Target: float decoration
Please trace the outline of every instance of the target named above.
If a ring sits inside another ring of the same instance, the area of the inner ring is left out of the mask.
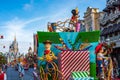
[[[111,80],[112,80],[112,76],[113,64],[112,60],[110,56],[110,54],[112,51],[112,49],[115,44],[111,46],[106,43],[102,43],[98,44],[98,45],[95,50],[95,52],[97,56],[97,71],[98,69],[97,74],[98,78],[104,80],[104,79]]]
[[[72,75],[72,80],[94,80],[94,78],[90,77],[90,73],[86,71],[83,71],[79,72],[72,72],[71,77]]]
[[[62,51],[59,56],[60,60],[59,58],[59,69],[61,70],[62,76],[61,77],[66,80],[69,80],[70,78],[71,72],[80,71],[89,71],[90,69],[89,61],[90,63],[89,58],[89,52],[87,51]]]
[[[42,56],[38,59],[43,60],[41,63],[40,64],[40,70],[41,75],[40,76],[42,80],[47,79],[49,78],[50,80],[49,76],[52,77],[53,80],[69,80],[71,77],[72,72],[83,72],[87,71],[90,72],[90,55],[88,51],[93,45],[91,45],[95,42],[98,42],[100,33],[99,31],[87,32],[79,32],[80,30],[80,26],[79,13],[78,8],[71,10],[72,14],[72,15],[71,19],[67,19],[66,21],[50,22],[48,24],[48,31],[50,32],[38,32],[38,48],[39,46],[38,53],[39,53],[38,56]],[[49,61],[48,59],[44,57],[47,56],[42,54],[42,53],[44,49],[42,43],[47,40],[49,40],[53,42],[51,50],[55,53],[56,57],[57,55],[58,57],[58,67],[55,62],[57,62],[56,59],[54,62],[54,59]],[[54,77],[53,75],[54,73],[52,73],[51,69],[54,70],[55,73]],[[44,60],[45,64],[42,64],[42,63]],[[50,64],[51,65],[46,64],[49,62]],[[46,71],[50,72],[46,74]],[[89,77],[85,78],[87,79],[91,78]],[[58,30],[62,32],[57,32]],[[44,65],[44,67],[41,66],[42,65]],[[53,68],[49,68],[49,67],[53,66],[51,67]],[[39,64],[40,61],[38,61]]]
[[[58,30],[62,32],[79,32],[80,30],[80,22],[81,24],[80,20],[77,19],[81,16],[79,16],[79,11],[77,7],[76,9],[74,9],[71,11],[72,15],[71,19],[67,19],[66,21],[60,21],[52,23],[48,22],[48,23],[47,27],[49,32],[56,32]]]
[[[42,65],[40,68],[40,79],[43,80],[48,80],[48,77],[51,76],[52,78],[52,80],[57,80],[58,78],[58,73],[61,71],[58,70],[58,66],[56,64],[53,60],[57,60],[57,58],[54,54],[50,49],[51,49],[51,44],[53,43],[49,40],[47,40],[44,42],[43,43],[45,46],[44,56],[38,58],[39,60],[44,61],[46,62],[45,69],[43,69]]]

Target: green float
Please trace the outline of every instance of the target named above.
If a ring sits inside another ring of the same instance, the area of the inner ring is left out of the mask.
[[[99,80],[98,79],[96,75],[96,63],[90,63],[90,75],[92,78],[93,76],[95,80]]]

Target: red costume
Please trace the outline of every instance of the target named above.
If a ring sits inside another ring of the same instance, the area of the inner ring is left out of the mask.
[[[6,80],[6,75],[3,71],[1,74],[0,72],[0,80]]]
[[[45,50],[44,53],[44,55],[48,54],[52,51],[50,50]]]
[[[4,73],[1,73],[0,76],[0,80],[4,80]]]

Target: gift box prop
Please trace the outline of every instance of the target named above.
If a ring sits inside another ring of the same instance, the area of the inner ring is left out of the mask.
[[[71,76],[73,77],[71,78],[78,78],[89,77],[89,75],[90,75],[88,71],[83,71],[79,72],[72,72]]]
[[[94,80],[94,78],[88,77],[86,78],[81,78],[69,79],[72,80]]]
[[[72,76],[71,80],[94,80],[94,78],[90,77],[90,73],[87,71],[82,71],[80,72],[72,72],[71,74],[71,78]]]
[[[62,74],[61,77],[62,75],[62,79],[67,80],[69,80],[72,72],[81,71],[88,71],[89,73],[90,69],[90,65],[89,56],[89,52],[87,51],[62,51],[60,55],[59,56],[60,60],[59,61],[59,68]]]

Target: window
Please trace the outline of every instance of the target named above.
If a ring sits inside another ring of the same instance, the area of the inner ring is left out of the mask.
[[[91,28],[90,26],[89,31],[92,31],[92,27]]]
[[[110,37],[112,37],[112,34],[110,34]]]
[[[109,38],[107,37],[109,36],[105,35],[105,39]]]
[[[120,5],[118,8],[120,12]]]
[[[119,35],[118,34],[118,32],[115,32],[115,36]]]

